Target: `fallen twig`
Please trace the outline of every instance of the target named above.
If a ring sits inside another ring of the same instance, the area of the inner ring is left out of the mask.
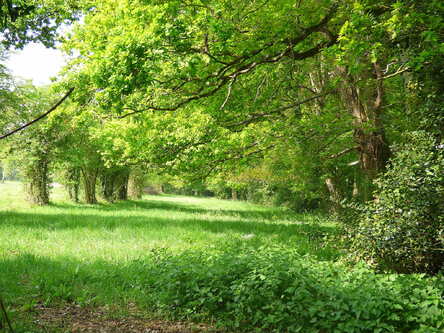
[[[6,322],[11,333],[14,333],[14,331],[10,320],[9,319],[6,309],[6,308],[2,300],[1,295],[0,298],[0,307],[4,318]],[[1,329],[3,327],[1,326],[0,326]]]

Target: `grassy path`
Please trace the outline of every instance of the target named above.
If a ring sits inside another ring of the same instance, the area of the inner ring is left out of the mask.
[[[71,305],[83,307],[107,307],[109,313],[128,317],[134,304],[145,306],[143,296],[137,288],[125,284],[143,273],[143,259],[159,251],[167,251],[177,255],[192,250],[208,254],[220,251],[237,244],[253,249],[276,244],[285,247],[298,249],[302,255],[309,253],[316,254],[320,259],[329,260],[337,257],[337,252],[319,242],[324,235],[334,231],[334,226],[323,222],[317,216],[295,214],[281,209],[271,208],[240,202],[178,196],[147,196],[142,200],[92,206],[68,203],[60,190],[56,190],[54,203],[48,207],[30,207],[22,200],[20,185],[16,183],[0,184],[0,285],[3,295],[14,310],[13,315],[21,320],[34,318],[47,307]]]
[[[29,208],[24,204],[8,206],[13,200],[0,200],[0,249],[3,258],[17,258],[30,255],[53,260],[68,258],[88,263],[99,260],[111,263],[120,263],[137,259],[145,253],[155,248],[168,248],[176,253],[187,249],[215,247],[233,240],[239,240],[256,247],[272,243],[296,247],[303,253],[316,253],[322,258],[332,259],[336,254],[329,249],[324,249],[314,239],[334,230],[334,226],[326,223],[311,215],[299,215],[276,208],[269,208],[246,203],[220,200],[177,196],[146,196],[143,200],[91,206],[71,204],[63,201],[57,201],[49,207]],[[14,185],[0,185],[0,191],[5,187]]]
[[[8,305],[17,333],[64,332],[149,332],[214,332],[213,326],[229,332],[363,332],[444,332],[444,277],[438,276],[433,278],[417,275],[377,274],[367,267],[342,263],[342,256],[332,244],[332,237],[337,231],[335,225],[318,216],[296,214],[288,211],[240,202],[178,196],[147,196],[142,200],[90,206],[66,202],[61,191],[55,191],[54,202],[50,207],[29,207],[21,198],[19,186],[13,183],[0,184],[0,292]]]

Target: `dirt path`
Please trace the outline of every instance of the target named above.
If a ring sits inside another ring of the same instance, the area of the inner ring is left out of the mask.
[[[114,318],[105,312],[96,308],[92,309],[77,307],[51,308],[41,306],[34,309],[37,313],[35,321],[36,325],[45,332],[84,333],[82,332],[97,333],[210,333],[223,332],[204,325],[191,324],[176,322],[172,322],[157,320],[148,320],[136,317]]]

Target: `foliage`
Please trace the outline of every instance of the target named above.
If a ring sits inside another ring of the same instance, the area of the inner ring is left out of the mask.
[[[71,22],[75,19],[76,13],[80,11],[83,1],[75,1],[71,0],[67,1],[53,0],[6,0],[0,2],[0,32],[2,35],[1,44],[7,48],[13,47],[22,48],[29,42],[42,42],[45,46],[49,47],[53,46],[57,35],[57,29],[61,24]]]
[[[329,45],[329,36],[322,32],[330,27],[330,21],[336,13],[336,6],[330,1],[317,2],[314,9],[310,1],[295,5],[290,1],[278,0],[266,4],[254,1],[239,7],[230,2],[212,1],[202,5],[198,0],[187,3],[176,1],[146,3],[121,1],[117,7],[114,1],[103,1],[85,17],[85,24],[78,26],[65,45],[67,51],[79,51],[80,55],[71,64],[65,84],[77,86],[77,100],[81,103],[88,99],[107,116],[132,114],[136,124],[121,141],[121,145],[106,149],[106,153],[124,147],[126,157],[191,179],[190,183],[197,184],[196,179],[216,174],[237,173],[246,166],[257,164],[277,146],[285,146],[281,151],[297,151],[307,136],[336,136],[336,140],[317,141],[310,150],[311,155],[321,151],[322,175],[326,157],[344,149],[352,143],[352,128],[348,115],[338,116],[337,96],[330,92],[335,83],[328,81],[328,67],[318,73],[318,59],[304,63],[299,61],[316,55]],[[323,190],[322,180],[308,190],[317,193],[301,194],[301,201],[317,199]],[[297,177],[308,182],[316,177],[317,172],[308,172],[310,177]],[[285,194],[275,202],[287,201],[291,194]],[[275,180],[270,188],[280,187]],[[256,196],[252,187],[249,197]],[[332,122],[332,126],[324,127],[326,122]],[[122,127],[122,122],[116,121],[116,126]],[[293,192],[283,188],[282,193]],[[287,175],[295,170],[289,168]],[[305,73],[310,72],[310,81]],[[322,61],[330,62],[328,57]],[[306,171],[299,169],[301,175]],[[263,29],[265,21],[268,27]]]
[[[1,135],[6,134],[6,130],[10,129],[11,124],[10,123],[13,117],[10,111],[17,103],[17,97],[14,91],[15,84],[14,79],[8,69],[1,63],[7,59],[7,55],[5,50],[0,46],[0,111],[2,115],[0,122],[0,129]]]
[[[396,153],[388,170],[377,182],[376,200],[366,205],[363,209],[360,222],[352,241],[354,247],[365,258],[374,260],[379,267],[392,269],[402,272],[424,272],[435,273],[444,267],[444,208],[443,204],[444,196],[444,146],[430,136],[423,132],[414,132],[408,136],[408,143],[396,147]]]
[[[8,163],[17,165],[22,180],[25,184],[25,190],[29,201],[39,205],[44,205],[49,203],[50,166],[53,154],[55,144],[60,137],[58,129],[53,123],[47,122],[38,127],[33,127],[14,136],[9,138],[2,147],[4,160]],[[5,109],[5,115],[8,120],[8,127],[16,128],[22,124],[33,119],[48,109],[54,95],[50,90],[42,88],[37,88],[30,85],[23,85],[15,88],[12,92],[14,95],[14,103],[12,103]]]
[[[198,1],[136,2],[106,0],[101,2],[85,16],[85,24],[78,25],[64,46],[67,51],[80,53],[68,67],[64,85],[77,87],[76,97],[79,105],[89,104],[108,116],[134,116],[135,125],[113,120],[116,127],[131,127],[118,141],[110,138],[103,155],[122,150],[126,158],[193,179],[219,175],[243,173],[247,165],[253,169],[264,160],[275,158],[283,170],[277,178],[291,179],[292,185],[276,179],[251,183],[250,196],[262,201],[288,202],[297,209],[316,206],[338,205],[339,200],[351,196],[357,187],[357,196],[364,200],[370,196],[370,180],[385,168],[389,154],[387,142],[395,142],[405,127],[414,126],[405,116],[402,93],[405,89],[403,70],[412,68],[419,51],[398,41],[399,35],[412,35],[411,31],[398,23],[402,13],[420,16],[412,21],[424,19],[424,8],[395,3],[379,3],[372,1],[306,1],[296,4],[286,0],[267,2],[251,1],[243,6],[236,6],[230,1]],[[424,29],[437,30],[438,22],[426,19],[423,24]],[[430,51],[437,43],[422,44]]]
[[[122,107],[154,109],[161,111],[176,109],[176,105],[184,105],[200,97],[209,97],[228,85],[229,81],[245,73],[253,72],[256,67],[291,57],[291,50],[295,51],[294,56],[308,57],[296,47],[319,51],[319,45],[323,46],[326,42],[319,32],[330,20],[335,7],[331,5],[331,1],[319,1],[316,10],[310,9],[310,2],[295,6],[291,0],[275,0],[265,4],[255,0],[243,6],[236,6],[230,1],[210,1],[206,5],[194,0],[187,4],[181,1],[156,1],[149,3],[142,1],[120,1],[118,7],[114,0],[97,2],[97,7],[85,20],[85,25],[78,28],[67,46],[79,50],[82,56],[77,61],[86,65],[81,70],[92,86],[103,90],[96,96],[99,101],[108,106],[117,107],[116,111],[123,112]],[[300,17],[295,28],[293,23],[295,15]],[[217,101],[221,106],[221,93]]]
[[[86,169],[94,184],[95,173],[140,163],[184,179],[188,192],[204,192],[202,179],[208,177],[254,173],[257,166],[266,168],[273,176],[237,184],[233,180],[221,185],[221,191],[258,201],[283,204],[300,210],[313,207],[337,207],[340,200],[353,196],[365,200],[370,197],[371,179],[385,168],[389,156],[388,143],[397,142],[403,130],[418,128],[417,115],[424,128],[440,131],[439,113],[442,51],[442,4],[438,1],[377,2],[372,0],[322,1],[309,0],[297,2],[287,0],[251,1],[240,6],[230,1],[105,1],[61,2],[57,0],[35,0],[31,2],[14,1],[15,19],[5,4],[1,8],[6,15],[4,26],[18,27],[17,42],[26,43],[30,37],[50,43],[57,25],[81,9],[86,9],[84,19],[74,29],[64,44],[64,49],[72,55],[72,61],[59,85],[76,88],[74,101],[64,111],[63,131],[73,136],[60,146],[59,165]],[[49,28],[41,24],[51,22],[51,14],[55,23]],[[26,29],[35,33],[26,36]],[[434,99],[430,105],[422,102]],[[34,25],[31,21],[40,16]]]
[[[156,296],[155,305],[167,312],[194,319],[214,318],[221,326],[248,331],[269,332],[379,332],[439,332],[443,327],[443,304],[437,278],[428,280],[421,276],[377,275],[369,269],[357,267],[350,271],[340,266],[314,261],[309,257],[301,257],[297,252],[277,247],[256,249],[234,247],[218,254],[209,256],[200,252],[186,252],[180,255],[170,255],[155,251],[155,263],[146,263],[150,273],[147,277],[147,284]]]

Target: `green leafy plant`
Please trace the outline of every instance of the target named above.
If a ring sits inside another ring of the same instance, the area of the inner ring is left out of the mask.
[[[360,215],[361,220],[359,226],[355,231],[353,245],[360,255],[375,262],[379,267],[393,269],[399,272],[420,272],[435,273],[443,268],[444,256],[444,146],[423,131],[409,134],[407,144],[396,147],[396,153],[388,170],[377,182],[376,200],[364,206]]]
[[[165,252],[154,253],[153,260],[145,261],[147,271],[146,290],[155,306],[175,318],[200,320],[211,319],[224,327],[243,331],[272,332],[439,332],[443,327],[443,304],[437,278],[428,279],[421,275],[378,275],[362,265],[350,270],[342,265],[314,260],[309,256],[302,256],[295,251],[276,247],[266,247],[254,249],[237,245],[226,246],[224,252],[207,255],[199,251],[187,251],[179,255],[172,255]]]

